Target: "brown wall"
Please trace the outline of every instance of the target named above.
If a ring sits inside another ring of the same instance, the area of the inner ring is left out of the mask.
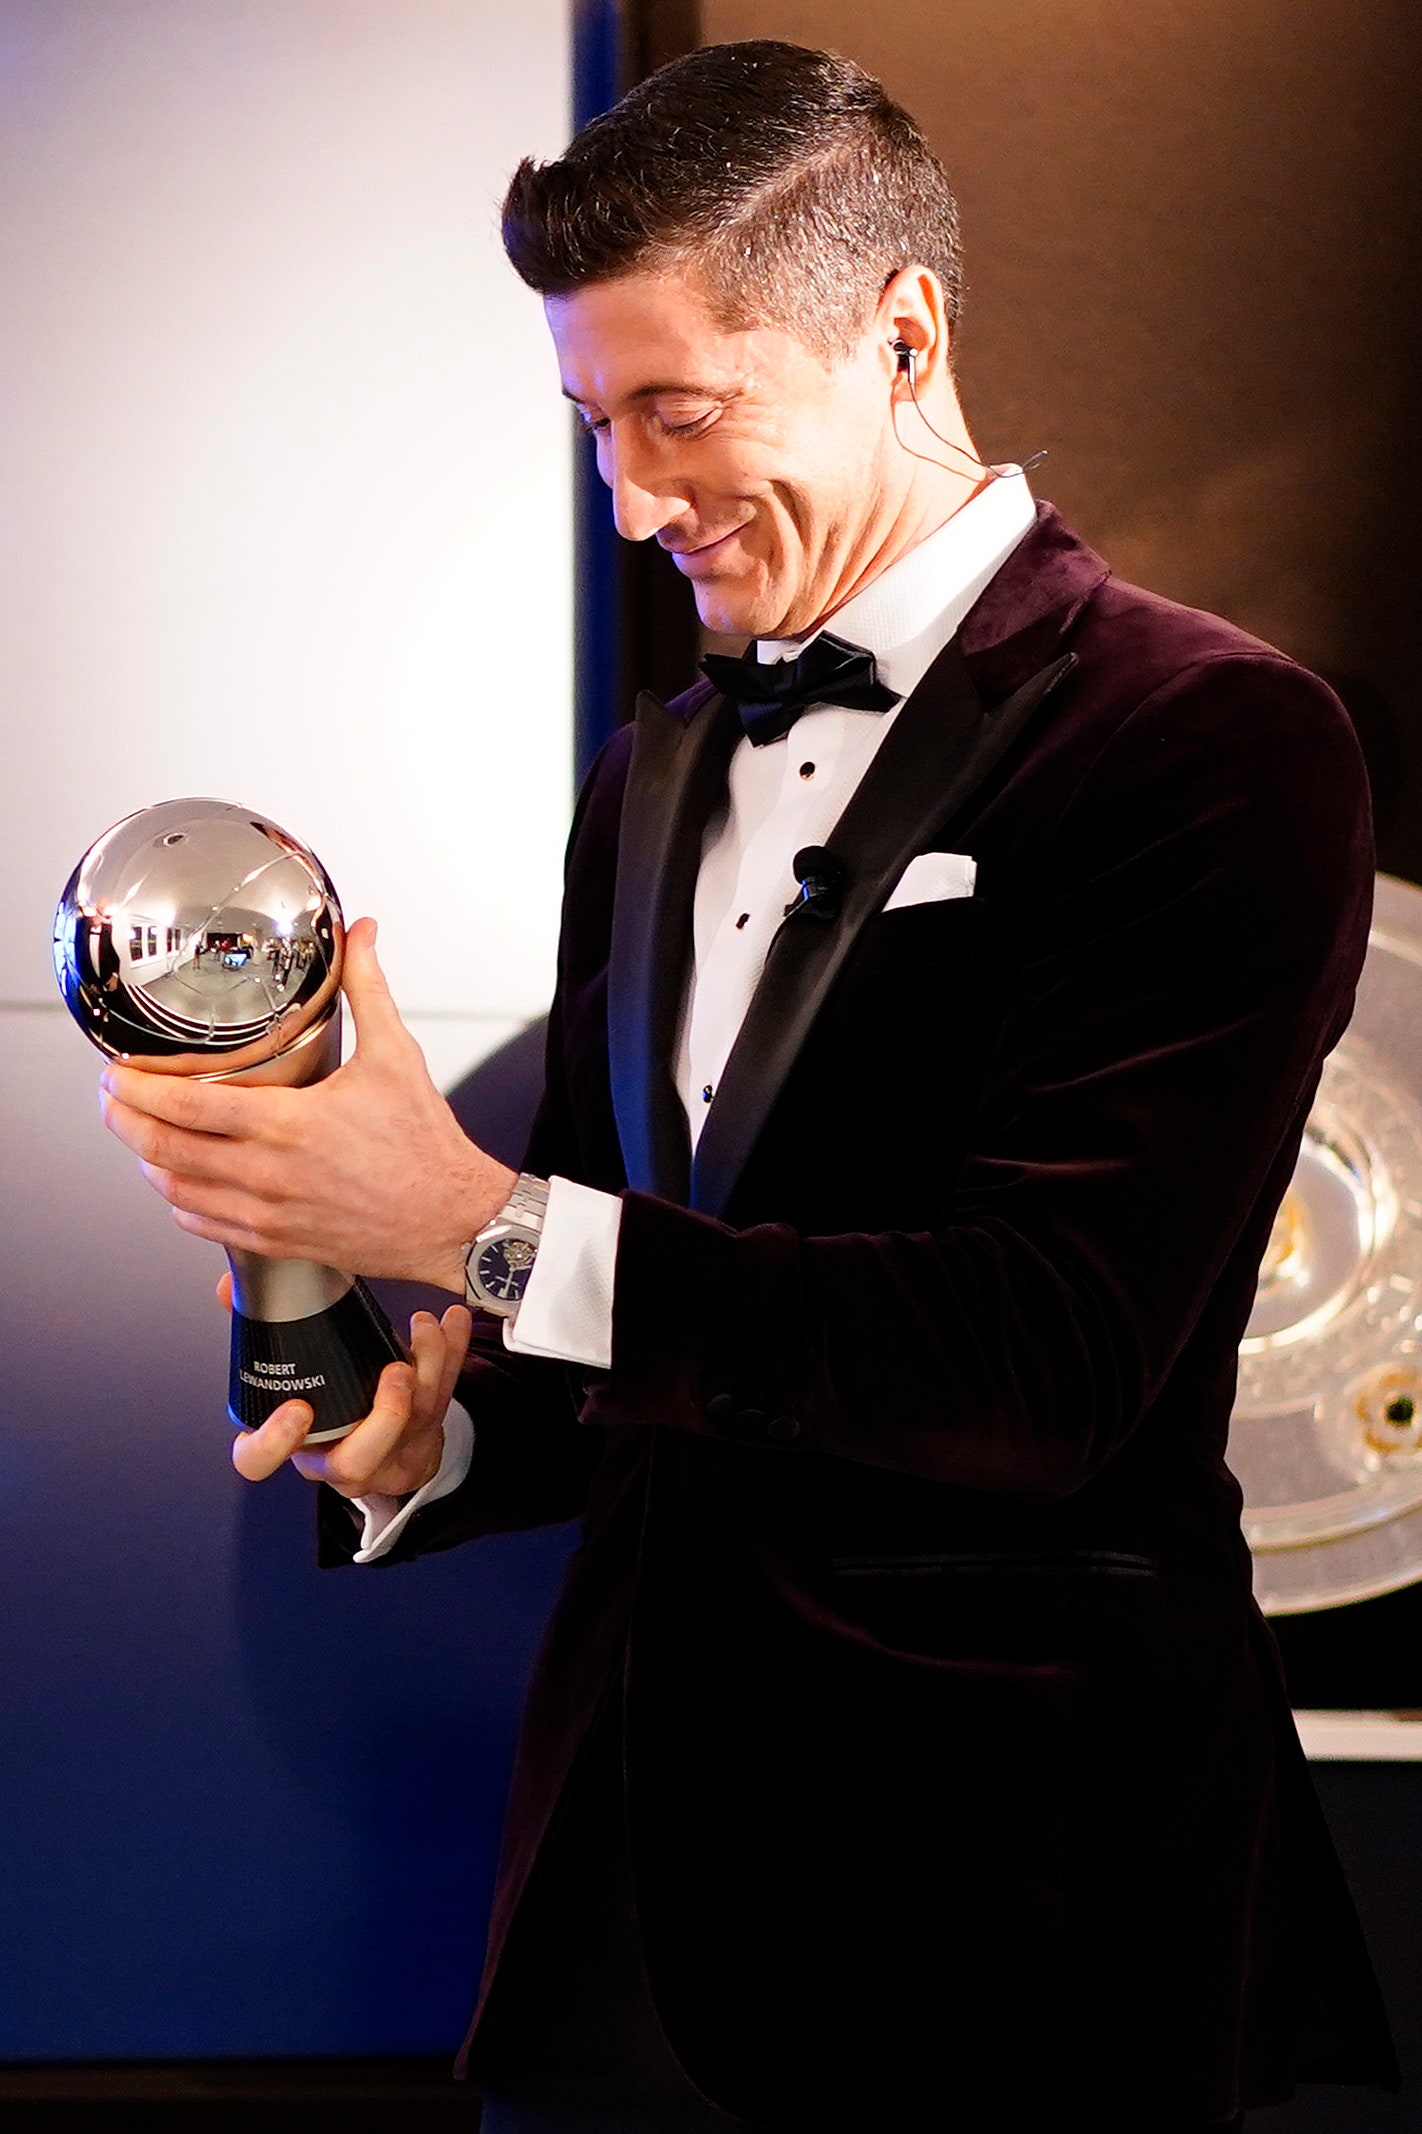
[[[879,0],[701,0],[704,41],[770,35],[844,51],[867,65],[918,118],[945,159],[963,204],[969,287],[959,361],[970,422],[989,460],[1050,453],[1033,478],[1126,577],[1232,617],[1343,684],[1373,761],[1384,865],[1422,879],[1422,540],[1411,495],[1422,427],[1422,190],[1418,184],[1422,9],[1410,0]]]

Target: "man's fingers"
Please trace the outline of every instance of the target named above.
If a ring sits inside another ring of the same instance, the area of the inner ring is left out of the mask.
[[[437,1413],[441,1421],[452,1397],[457,1379],[467,1360],[469,1342],[473,1323],[472,1314],[465,1305],[455,1304],[447,1308],[440,1321],[444,1352],[442,1372],[438,1397]]]
[[[143,1163],[139,1169],[162,1199],[181,1212],[236,1229],[249,1229],[263,1235],[273,1233],[280,1225],[284,1211],[279,1207],[276,1194],[268,1195],[244,1185],[208,1181]]]
[[[368,1050],[398,1034],[403,1040],[407,1035],[375,952],[376,921],[363,917],[352,926],[346,936],[341,985],[351,1006],[358,1050]]]
[[[440,1324],[432,1314],[421,1311],[411,1319],[410,1346],[416,1377],[414,1413],[422,1422],[442,1415],[440,1396],[446,1358],[446,1345]]]
[[[467,1357],[469,1336],[472,1326],[472,1314],[462,1305],[451,1305],[438,1322],[430,1313],[420,1312],[412,1317],[410,1343],[416,1374],[414,1416],[420,1423],[442,1423],[459,1373]]]
[[[302,1253],[274,1236],[268,1228],[256,1229],[239,1224],[196,1215],[173,1206],[171,1211],[175,1224],[188,1234],[230,1249],[238,1249],[273,1258],[314,1257],[311,1253]]]
[[[412,1365],[397,1362],[387,1365],[381,1375],[370,1414],[342,1439],[300,1453],[293,1463],[307,1479],[327,1482],[345,1496],[363,1495],[394,1450],[411,1419],[416,1378]]]
[[[229,1268],[220,1278],[216,1288],[216,1295],[219,1302],[226,1311],[231,1313],[233,1309],[233,1278]]]
[[[270,1091],[239,1089],[189,1078],[126,1067],[111,1061],[101,1075],[101,1089],[123,1109],[201,1134],[245,1136],[254,1113],[253,1101],[272,1096]],[[120,1131],[111,1116],[109,1120],[115,1132]],[[112,1106],[106,1106],[106,1115],[112,1112]]]
[[[269,1153],[255,1142],[179,1126],[139,1111],[106,1093],[101,1103],[105,1126],[146,1168],[216,1183],[227,1183],[239,1178],[246,1184],[279,1184],[282,1174]]]
[[[234,1467],[243,1478],[252,1481],[265,1479],[296,1452],[313,1424],[314,1414],[308,1403],[297,1400],[285,1403],[273,1412],[259,1428],[251,1432],[239,1432],[233,1441],[232,1458]]]

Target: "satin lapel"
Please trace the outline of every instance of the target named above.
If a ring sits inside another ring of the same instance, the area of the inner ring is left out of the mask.
[[[674,1083],[674,1051],[681,1000],[690,953],[694,894],[704,826],[724,793],[727,764],[741,729],[733,704],[717,695],[686,717],[644,692],[638,699],[636,729],[621,817],[608,984],[608,1033],[613,1105],[629,1186],[684,1204],[687,1196],[690,1154],[685,1112]]]
[[[940,656],[899,715],[825,845],[845,866],[848,884],[839,918],[826,922],[799,910],[774,935],[762,974],[701,1131],[693,1166],[690,1205],[720,1216],[831,986],[866,921],[881,908],[903,867],[970,797],[1056,684],[1076,663],[1067,653],[1029,678],[993,712],[984,709],[956,638]]]

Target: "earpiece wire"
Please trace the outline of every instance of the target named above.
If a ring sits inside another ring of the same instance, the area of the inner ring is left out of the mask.
[[[929,421],[918,398],[912,360],[901,357],[896,375],[906,378],[912,404],[931,435],[947,449],[956,453],[990,480],[1005,478],[1002,470],[979,461],[963,447],[943,436]],[[927,464],[942,466],[939,462],[907,445],[898,433],[897,412],[900,403],[894,400],[895,432],[902,449]],[[1048,454],[1044,447],[1021,464],[1020,471],[1025,474],[1041,464]]]

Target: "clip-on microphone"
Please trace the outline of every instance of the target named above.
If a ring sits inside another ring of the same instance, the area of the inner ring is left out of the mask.
[[[785,919],[801,912],[825,922],[839,915],[848,878],[848,870],[844,862],[822,846],[807,846],[796,853],[792,862],[793,873],[801,885],[800,894],[783,909]]]

